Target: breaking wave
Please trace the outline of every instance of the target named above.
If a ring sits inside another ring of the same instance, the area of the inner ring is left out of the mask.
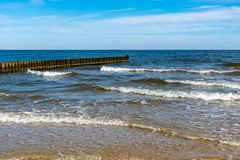
[[[18,113],[0,113],[0,122],[3,123],[21,123],[25,124],[32,123],[64,123],[69,124],[88,125],[100,125],[119,126],[127,126],[127,123],[123,122],[119,120],[113,120],[102,118],[92,118],[85,116],[73,116],[70,114],[55,114],[51,113],[47,114],[42,114],[30,112],[23,112],[23,113],[16,114]]]
[[[110,67],[104,66],[99,70],[106,72],[159,72],[164,73],[181,72],[185,73],[202,74],[220,74],[235,73],[239,73],[240,71],[238,70],[200,70],[184,69],[156,69],[140,68],[128,68],[114,67]]]
[[[213,93],[194,91],[188,91],[190,92],[182,91],[171,91],[157,90],[143,89],[137,88],[119,87],[106,87],[104,88],[112,91],[116,91],[124,93],[132,93],[151,96],[156,96],[168,98],[185,98],[198,99],[207,100],[205,101],[214,100],[220,100],[227,101],[240,100],[240,94],[228,93]]]
[[[3,93],[0,92],[0,97],[9,97],[10,95],[11,94]]]
[[[171,80],[155,78],[145,78],[147,79],[143,79],[133,80],[133,82],[142,83],[146,83],[163,84],[174,83],[179,84],[183,84],[196,86],[200,86],[217,87],[222,87],[236,89],[240,89],[240,83],[229,82],[225,81],[217,81],[213,82],[209,81],[200,81],[184,80]]]
[[[28,69],[27,73],[28,72],[30,74],[32,74],[40,76],[49,77],[62,76],[67,75],[72,73],[70,72],[63,72],[49,71],[37,71]]]
[[[21,123],[25,124],[44,123],[53,124],[53,123],[83,125],[96,125],[111,126],[126,127],[139,129],[152,132],[156,132],[162,135],[166,136],[179,138],[192,140],[201,141],[208,141],[212,142],[217,143],[234,146],[240,146],[240,143],[238,142],[227,141],[210,138],[191,136],[185,135],[184,133],[180,133],[175,131],[172,131],[168,129],[149,126],[147,125],[130,123],[126,121],[116,119],[96,118],[92,118],[85,116],[72,116],[69,114],[44,114],[29,112],[26,112],[22,113],[0,113],[0,123]]]

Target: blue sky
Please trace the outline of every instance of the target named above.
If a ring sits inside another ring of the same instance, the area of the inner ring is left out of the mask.
[[[240,0],[0,0],[0,49],[240,49]]]

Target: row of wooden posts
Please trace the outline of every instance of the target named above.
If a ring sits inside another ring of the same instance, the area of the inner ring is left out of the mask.
[[[37,61],[33,61],[13,62],[6,62],[0,63],[0,73],[4,73],[13,72],[30,69],[37,70],[44,70],[57,68],[70,67],[82,66],[89,65],[100,65],[104,64],[117,63],[126,62],[130,59],[129,58],[128,56],[123,56],[121,57],[115,57],[95,58],[91,58],[75,59],[55,60],[49,60]]]

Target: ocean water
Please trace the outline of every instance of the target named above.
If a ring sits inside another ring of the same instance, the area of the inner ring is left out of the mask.
[[[231,62],[240,63],[240,51],[120,51],[116,50],[98,51],[5,51],[0,51],[0,62],[13,61],[58,59],[119,56],[130,55],[130,62],[100,66],[89,66],[39,71],[33,70],[4,74],[0,74],[0,158],[5,159],[13,158],[44,157],[51,159],[61,158],[66,159],[196,159],[201,158],[236,159],[240,158],[240,67],[227,67],[223,65]]]

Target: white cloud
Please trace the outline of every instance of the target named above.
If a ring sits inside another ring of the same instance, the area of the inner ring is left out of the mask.
[[[226,30],[233,29],[240,25],[240,7],[231,7],[227,8],[223,8],[214,10],[197,12],[192,12],[178,13],[166,14],[154,15],[140,16],[124,17],[108,19],[98,20],[82,20],[82,17],[65,17],[58,15],[45,16],[33,17],[22,19],[6,18],[4,21],[3,17],[0,23],[8,22],[13,24],[10,25],[15,27],[14,23],[19,23],[16,26],[22,25],[23,26],[40,28],[40,30],[47,30],[50,28],[66,28],[63,30],[69,30],[69,32],[81,32],[87,31],[97,33],[127,33],[138,33],[142,34],[153,33],[162,33],[166,32],[171,33],[188,32],[190,33],[196,31],[209,31]]]
[[[240,34],[240,7],[229,7],[227,8],[218,8],[210,10],[202,10],[198,11],[155,15],[125,17],[106,19],[86,19],[81,16],[73,17],[67,17],[59,15],[32,17],[21,19],[14,18],[12,17],[0,16],[0,35],[6,39],[10,37],[14,37],[18,39],[22,37],[28,42],[31,40],[36,41],[36,43],[41,43],[37,40],[39,36],[43,45],[48,42],[53,45],[55,42],[60,48],[64,40],[70,41],[76,45],[77,42],[85,44],[87,46],[94,43],[97,46],[107,46],[107,44],[114,46],[117,46],[117,42],[119,42],[119,48],[124,48],[124,45],[130,49],[130,45],[134,46],[138,43],[143,45],[138,47],[146,47],[145,42],[149,45],[150,48],[158,47],[157,42],[170,46],[173,45],[178,46],[183,43],[183,47],[203,48],[203,45],[217,47],[229,47],[229,49],[236,49],[239,44],[234,40],[239,40]],[[167,45],[164,41],[164,40],[171,44]],[[67,43],[68,46],[72,46],[71,44]]]
[[[240,16],[240,7],[231,7],[229,8],[223,8],[215,10],[198,12],[188,12],[182,13],[162,14],[158,15],[140,16],[130,17],[124,18],[120,18],[109,20],[108,21],[108,22],[122,24],[129,24],[127,25],[136,24],[140,24],[155,23],[153,24],[160,23],[164,24],[175,23],[180,23],[185,22],[183,23],[196,22],[207,22],[211,21],[216,22],[214,21],[234,20],[239,20]]]

